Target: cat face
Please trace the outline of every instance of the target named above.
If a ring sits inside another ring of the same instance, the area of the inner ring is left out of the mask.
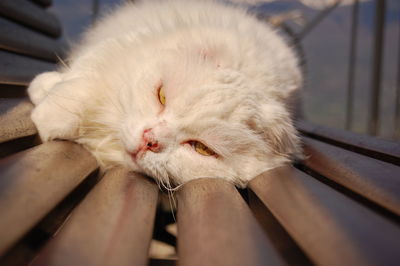
[[[124,86],[121,100],[125,113],[122,119],[120,137],[124,147],[124,164],[131,168],[145,173],[166,184],[180,184],[192,179],[203,177],[220,177],[242,185],[252,177],[287,160],[289,155],[297,149],[297,138],[291,125],[289,115],[278,100],[269,98],[238,69],[217,57],[209,58],[205,50],[187,49],[182,48],[178,50],[162,50],[164,60],[151,62],[147,61],[147,66],[140,66],[147,71],[133,71],[139,74],[136,81],[130,86]]]
[[[184,42],[181,36],[163,40],[162,44],[156,41],[134,51],[132,55],[123,55],[136,60],[116,60],[120,63],[113,67],[107,66],[108,72],[101,75],[108,78],[104,83],[113,88],[113,93],[99,101],[104,105],[101,112],[97,111],[97,121],[101,120],[102,126],[113,130],[96,143],[91,143],[93,137],[82,138],[81,142],[92,147],[100,162],[124,165],[134,170],[145,173],[169,187],[202,177],[220,177],[242,186],[253,177],[262,172],[288,161],[290,157],[299,153],[298,139],[280,93],[274,93],[275,86],[270,82],[276,82],[277,77],[271,74],[275,69],[263,68],[246,63],[256,59],[236,56],[249,47],[225,46],[227,36],[222,36],[220,44],[217,36],[210,35],[187,39],[187,34]],[[269,92],[268,86],[274,86]],[[257,73],[254,69],[263,70]]]

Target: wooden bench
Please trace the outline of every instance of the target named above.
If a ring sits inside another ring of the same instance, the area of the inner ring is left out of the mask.
[[[400,265],[400,144],[311,124],[305,121],[297,121],[297,127],[303,136],[307,159],[303,162],[269,171],[253,179],[246,190],[239,190],[227,182],[217,179],[199,179],[187,183],[176,192],[178,236],[177,240],[178,260],[149,258],[148,251],[152,237],[159,238],[166,224],[173,222],[170,216],[166,217],[159,208],[158,199],[161,194],[156,184],[146,177],[119,169],[113,169],[102,176],[98,174],[96,161],[82,146],[66,141],[58,141],[42,144],[38,141],[35,128],[28,116],[33,105],[25,97],[25,88],[35,74],[53,68],[56,60],[52,52],[57,50],[60,27],[57,19],[42,8],[51,1],[3,0],[0,4],[0,32],[10,32],[0,36],[0,176],[0,265],[229,265]],[[173,236],[167,243],[174,244]]]

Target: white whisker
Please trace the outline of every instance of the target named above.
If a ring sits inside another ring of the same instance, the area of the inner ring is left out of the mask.
[[[69,69],[69,67],[67,63],[57,54],[55,54],[60,63],[66,68]]]

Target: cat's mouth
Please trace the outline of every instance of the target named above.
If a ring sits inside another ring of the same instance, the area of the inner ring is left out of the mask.
[[[138,149],[132,152],[128,151],[127,152],[131,158],[134,163],[138,163],[136,162],[143,157],[145,153],[145,150],[142,149]]]
[[[143,158],[144,154],[149,151],[154,152],[159,152],[161,149],[161,147],[157,141],[152,141],[154,142],[145,142],[140,145],[136,150],[132,151],[127,151],[127,152],[135,163],[138,161],[136,160]]]

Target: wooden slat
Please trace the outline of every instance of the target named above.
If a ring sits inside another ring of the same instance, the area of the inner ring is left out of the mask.
[[[364,135],[357,134],[346,131],[313,124],[303,120],[296,121],[296,126],[299,131],[306,136],[313,138],[359,153],[381,160],[383,160],[395,164],[400,165],[400,143],[381,139]]]
[[[304,137],[303,140],[305,143],[305,153],[308,159],[304,161],[305,165],[322,175],[362,195],[372,201],[390,210],[400,216],[400,167],[352,152],[318,141]]]
[[[179,265],[189,265],[193,266],[198,265],[216,265],[220,266],[227,265],[231,266],[238,265],[282,265],[284,264],[279,256],[266,237],[260,226],[252,215],[249,209],[233,185],[221,179],[199,179],[188,182],[179,189],[178,194],[178,243]]]
[[[0,161],[0,211],[1,215],[0,224],[0,255],[4,253],[10,247],[31,228],[73,189],[89,174],[96,169],[97,165],[95,158],[90,155],[86,150],[79,145],[69,142],[62,141],[58,142],[50,142],[6,158]]]
[[[30,118],[30,114],[33,107],[33,105],[29,100],[25,98],[26,99],[0,99],[0,143],[4,142],[18,138],[29,136],[38,133],[33,123]]]
[[[0,83],[6,84],[23,85],[28,85],[35,75],[47,71],[55,70],[53,69],[57,66],[54,64],[29,58],[6,51],[0,50]]]
[[[307,258],[302,250],[298,246],[282,226],[257,196],[250,190],[248,190],[248,203],[252,212],[274,246],[281,256],[286,261],[287,265],[306,266],[313,266],[312,262]]]
[[[31,2],[27,0],[0,0],[0,15],[12,19],[37,30],[55,37],[61,36],[61,28],[60,23],[56,17],[52,14],[47,12],[41,8]]]
[[[152,234],[157,200],[158,188],[153,182],[138,174],[129,173],[122,169],[115,169],[108,172],[73,213],[61,230],[31,265],[51,265],[55,266],[64,265],[83,265],[87,266],[94,265],[138,265],[147,265],[148,249]]]
[[[400,257],[400,229],[387,220],[336,191],[301,172],[290,167],[282,167],[268,171],[254,179],[250,183],[250,187],[264,203],[311,259],[318,265],[398,265]]]
[[[0,17],[0,48],[7,50],[29,55],[54,62],[58,61],[56,54],[61,57],[62,50],[62,44],[55,40],[45,36],[41,35],[30,30],[17,24],[15,24],[8,20]]]

